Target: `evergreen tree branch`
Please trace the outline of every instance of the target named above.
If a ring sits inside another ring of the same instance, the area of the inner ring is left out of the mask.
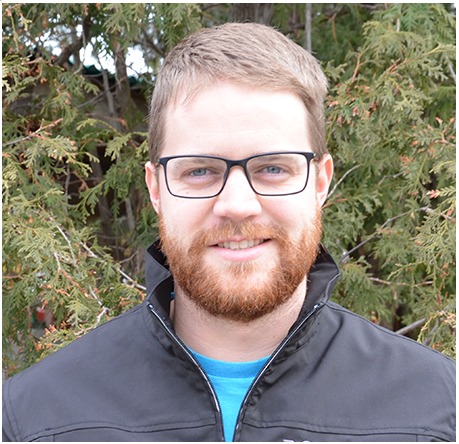
[[[405,335],[415,329],[425,324],[426,318],[422,318],[400,329],[395,332],[396,333],[400,335]]]
[[[349,256],[360,248],[367,243],[380,235],[380,231],[384,229],[389,224],[414,212],[429,212],[431,209],[428,207],[422,207],[417,209],[410,209],[410,210],[388,219],[370,236],[366,239],[355,246],[351,249],[343,253],[339,261],[339,264],[346,262]]]
[[[62,229],[52,216],[49,217],[49,218],[55,225],[58,230],[65,240],[69,248],[69,251],[71,255],[73,263],[76,265],[76,262],[72,247],[70,240]]]
[[[69,58],[73,55],[77,54],[87,43],[90,37],[90,31],[92,24],[90,15],[87,15],[83,21],[82,27],[83,31],[81,37],[62,49],[62,51],[56,61],[56,65],[61,66],[68,62]]]
[[[40,137],[42,132],[53,128],[59,124],[63,121],[63,118],[58,118],[58,119],[45,126],[41,126],[35,131],[24,137],[7,142],[2,144],[2,148],[4,148],[29,140],[35,137]]]
[[[329,191],[328,198],[329,198],[335,193],[340,184],[344,181],[346,177],[356,169],[360,167],[360,165],[355,165],[343,174],[343,175],[334,186],[330,192]]]
[[[153,40],[150,36],[144,35],[142,39],[143,40],[136,39],[135,38],[134,43],[142,47],[142,46],[146,45],[150,48],[158,55],[162,58],[163,57],[165,57],[165,51],[156,44],[155,44]]]
[[[454,81],[455,83],[456,81],[456,74],[452,65],[451,62],[448,62],[448,67],[452,77]]]
[[[134,287],[142,291],[146,291],[146,287],[143,286],[139,284],[136,280],[131,277],[126,273],[119,267],[115,266],[116,271],[128,281],[132,283]],[[89,253],[90,257],[100,259],[100,257],[93,252],[88,246],[81,242],[81,246]]]
[[[107,307],[103,307],[102,311],[97,315],[96,320],[96,325],[100,324],[102,317],[107,314],[108,310],[109,311]]]
[[[411,286],[417,287],[428,286],[433,284],[434,282],[430,280],[431,281],[428,281],[422,282],[418,284],[414,284],[399,282],[393,282],[381,279],[380,278],[370,277],[369,280],[376,283],[390,286],[397,285],[395,286],[409,287],[413,287]]]

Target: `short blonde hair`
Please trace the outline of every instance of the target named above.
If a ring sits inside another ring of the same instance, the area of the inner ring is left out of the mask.
[[[311,145],[319,158],[327,152],[325,141],[324,101],[327,90],[327,80],[317,60],[307,51],[279,32],[267,26],[253,23],[228,23],[223,25],[201,30],[189,36],[176,46],[167,56],[158,74],[151,103],[149,125],[149,138],[150,160],[156,162],[160,156],[164,143],[167,107],[176,102],[179,95],[185,94],[188,100],[207,86],[219,81],[229,81],[237,84],[272,90],[293,92],[301,98],[307,111],[308,119],[307,125],[312,138]]]

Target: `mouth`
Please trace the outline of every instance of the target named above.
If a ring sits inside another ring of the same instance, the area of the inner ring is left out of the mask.
[[[252,248],[257,246],[267,241],[269,239],[244,239],[246,240],[238,241],[226,241],[216,244],[218,247],[233,250],[242,250]]]

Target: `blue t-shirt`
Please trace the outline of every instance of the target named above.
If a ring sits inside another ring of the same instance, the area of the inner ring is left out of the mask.
[[[230,362],[215,360],[201,355],[191,350],[190,350],[201,365],[210,379],[215,390],[219,401],[222,412],[225,441],[232,442],[233,438],[239,410],[246,394],[252,382],[268,359],[268,357],[259,360],[246,362]]]

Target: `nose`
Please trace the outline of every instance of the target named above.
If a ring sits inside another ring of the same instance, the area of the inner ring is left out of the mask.
[[[215,215],[219,217],[231,219],[238,222],[248,218],[252,218],[260,214],[262,209],[258,196],[252,189],[244,172],[241,167],[235,167],[230,170],[225,186],[222,191],[216,198],[213,210]]]

